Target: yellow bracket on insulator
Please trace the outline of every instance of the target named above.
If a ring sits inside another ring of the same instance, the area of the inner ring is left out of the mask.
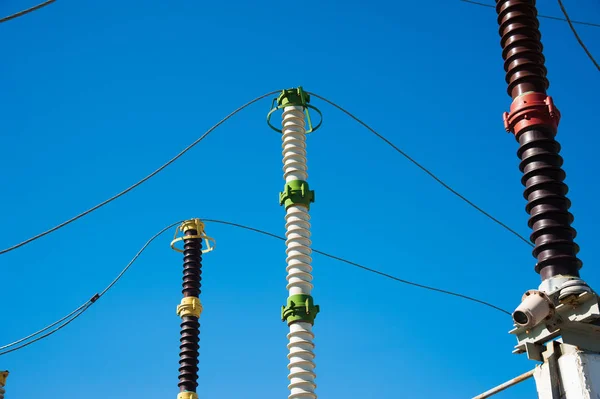
[[[6,380],[9,374],[9,372],[7,371],[1,371],[0,374],[0,387],[2,387],[6,385]]]
[[[216,246],[216,240],[206,235],[204,229],[204,223],[200,221],[201,220],[196,218],[185,221],[179,226],[176,229],[174,236],[174,238],[170,244],[172,249],[183,254],[184,250],[180,249],[175,246],[176,243],[185,239],[203,239],[206,245],[206,249],[201,250],[203,254],[210,252],[214,250]],[[198,233],[194,235],[186,235],[178,237],[178,233],[186,234],[184,233],[189,230],[194,230]]]
[[[177,307],[177,315],[180,317],[186,317],[191,316],[199,318],[202,312],[203,308],[199,298],[195,297],[184,297],[181,302]]]
[[[197,393],[193,392],[182,392],[178,394],[177,399],[198,399],[198,397]]]

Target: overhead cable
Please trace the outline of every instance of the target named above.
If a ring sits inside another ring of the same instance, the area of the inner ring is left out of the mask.
[[[93,207],[43,232],[10,247],[0,251],[0,255],[7,253],[21,247],[60,229],[123,196],[144,183],[159,173],[177,160],[203,140],[219,126],[235,115],[252,104],[266,97],[280,92],[278,91],[272,91],[256,98],[239,107],[209,129],[201,136],[174,157],[154,171],[142,179],[115,195]]]
[[[372,132],[373,134],[383,141],[408,160],[427,174],[446,189],[488,218],[496,223],[517,237],[526,244],[532,247],[534,246],[530,241],[510,227],[493,216],[478,206],[451,187],[427,168],[414,159],[409,155],[391,142],[391,141],[376,131],[371,127],[353,114],[334,102],[322,96],[311,92],[309,94],[326,102],[344,113]]]
[[[466,3],[495,9],[496,6],[494,5],[480,2],[471,0],[459,0]],[[537,14],[538,18],[542,18],[560,21],[567,22],[568,22],[568,20],[564,18],[562,18],[551,16]],[[595,27],[600,27],[600,24],[596,23],[585,22],[577,21],[570,21],[574,24],[577,24],[590,26]]]
[[[562,0],[558,0],[559,5],[568,23],[570,28],[574,35],[577,41],[584,51],[588,57],[598,70],[600,71],[600,66],[586,46],[583,41],[578,34],[573,24],[573,22],[570,18],[563,4]]]
[[[486,301],[480,300],[470,296],[430,286],[399,278],[394,276],[377,270],[329,253],[319,250],[313,248],[311,251],[324,256],[350,265],[361,269],[393,280],[401,283],[436,292],[457,297],[481,304],[506,314],[511,315],[511,312],[501,308]],[[202,221],[209,223],[215,223],[232,226],[251,231],[283,241],[287,239],[267,231],[236,223],[221,220],[211,219],[202,219]]]
[[[110,284],[102,291],[94,296],[69,314],[38,331],[11,343],[0,347],[0,356],[16,351],[48,337],[64,328],[84,313],[113,287],[118,282],[150,244],[157,238],[166,231],[171,228],[182,223],[182,220],[167,226],[162,229],[150,238]],[[326,257],[345,263],[358,268],[390,279],[401,283],[436,292],[457,297],[483,305],[509,315],[512,313],[488,302],[463,294],[434,287],[399,278],[394,276],[329,253],[317,249],[313,249],[314,252]],[[283,241],[287,240],[285,238],[264,230],[240,224],[216,219],[200,219],[204,222],[221,224],[239,228],[251,231]],[[58,325],[58,328],[50,329]]]
[[[54,2],[55,0],[48,0],[44,2],[30,8],[21,11],[11,15],[4,17],[0,19],[0,23],[6,22],[13,19],[17,18],[39,9]]]
[[[162,229],[150,238],[141,248],[131,260],[103,291],[96,294],[82,305],[64,317],[38,331],[16,341],[0,347],[0,356],[13,352],[28,346],[34,343],[50,336],[68,325],[84,313],[116,284],[130,268],[138,258],[153,241],[166,231],[171,228],[182,223],[182,221],[178,221],[167,226]],[[59,326],[51,330],[50,329],[57,325]],[[47,334],[39,335],[47,331]]]

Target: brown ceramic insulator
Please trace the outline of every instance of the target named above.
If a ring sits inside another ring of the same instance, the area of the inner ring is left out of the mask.
[[[582,263],[576,256],[580,249],[574,241],[577,232],[571,227],[573,216],[569,211],[570,202],[566,195],[569,187],[564,183],[565,173],[562,168],[563,160],[560,154],[560,144],[555,140],[557,123],[549,113],[537,112],[537,116],[543,115],[534,125],[526,123],[514,132],[519,145],[518,155],[521,160],[520,169],[523,173],[522,183],[525,187],[524,195],[528,203],[526,209],[530,216],[529,225],[533,231],[530,238],[535,245],[533,253],[537,260],[536,271],[545,279],[561,274],[578,276]],[[538,92],[544,97],[549,86],[539,27],[535,0],[496,0],[500,36],[509,95],[515,100],[524,101],[523,93]]]
[[[199,331],[200,325],[197,317],[189,316],[185,316],[182,318],[181,329],[179,371],[179,381],[178,385],[181,392],[195,392],[198,385],[199,341]]]
[[[178,385],[181,392],[196,392],[198,375],[199,339],[199,334],[200,324],[197,317],[189,316],[183,316],[181,326],[179,373],[179,381]],[[192,238],[186,239],[185,236],[197,235],[199,233],[195,230],[187,230],[184,234],[184,265],[183,288],[182,292],[185,297],[199,297],[201,292],[201,280],[202,240],[198,238]]]
[[[183,297],[199,297],[201,290],[201,284],[202,240],[197,238],[189,239],[185,239],[185,236],[194,235],[198,234],[196,230],[187,230],[184,234],[184,271],[182,288]]]
[[[526,209],[530,216],[528,224],[533,230],[530,240],[536,245],[532,253],[537,259],[536,271],[541,274],[542,280],[561,274],[578,276],[582,263],[577,257],[580,248],[574,241],[577,232],[571,227],[574,217],[569,211],[571,203],[566,196],[568,188],[564,181],[565,173],[562,167],[563,158],[559,155],[560,145],[554,138],[554,133],[550,131],[536,130],[527,130],[516,135],[520,145],[518,153],[521,160],[520,169],[523,173],[522,182],[525,187],[524,196],[527,201]]]
[[[546,93],[549,83],[546,77],[547,71],[545,65],[545,59],[542,53],[543,48],[535,4],[535,0],[496,0],[496,8],[498,15],[499,31],[501,38],[502,53],[508,86],[508,94],[513,98],[523,93],[532,91],[542,93]]]

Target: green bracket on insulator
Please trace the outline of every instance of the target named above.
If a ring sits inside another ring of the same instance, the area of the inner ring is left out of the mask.
[[[281,313],[282,321],[286,321],[288,325],[297,322],[304,322],[313,324],[316,317],[320,310],[319,305],[314,305],[312,295],[298,294],[296,295],[292,295],[288,297],[286,306],[282,306]]]
[[[292,180],[294,181],[287,182],[284,187],[284,191],[279,193],[279,199],[280,205],[285,205],[286,209],[293,205],[304,205],[309,211],[310,207],[310,203],[313,203],[315,199],[315,194],[313,190],[310,190],[307,182],[302,180]]]
[[[267,122],[270,127],[277,132],[282,133],[282,130],[272,125],[271,120],[272,115],[275,111],[291,106],[300,106],[304,108],[304,112],[308,123],[308,128],[305,133],[308,134],[317,130],[322,125],[323,119],[321,111],[317,108],[309,104],[310,102],[310,95],[304,91],[302,87],[283,90],[277,99],[273,99],[270,111],[267,116]],[[309,109],[311,109],[318,113],[320,117],[319,123],[315,126],[312,125]]]

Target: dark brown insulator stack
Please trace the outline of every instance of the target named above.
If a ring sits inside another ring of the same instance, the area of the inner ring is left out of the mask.
[[[555,140],[556,132],[556,125],[549,122],[530,126],[514,132],[519,145],[518,155],[521,160],[520,169],[523,173],[522,183],[525,187],[524,196],[528,202],[526,208],[530,216],[528,225],[533,229],[530,240],[536,245],[532,253],[537,259],[536,271],[545,279],[561,274],[565,275],[578,276],[582,263],[577,257],[579,247],[574,241],[577,232],[571,227],[573,216],[569,211],[570,201],[566,196],[568,188],[564,181],[566,175],[562,168],[563,160],[559,154],[561,145]],[[504,63],[508,93],[513,99],[530,92],[545,94],[549,84],[546,74],[545,59],[542,53],[541,37],[535,4],[535,0],[497,0],[496,4]]]
[[[181,392],[196,392],[198,375],[199,339],[199,330],[200,326],[198,318],[191,316],[183,316],[181,324],[179,381],[178,385]],[[199,297],[201,292],[201,273],[202,251],[202,240],[198,238],[184,239],[184,271],[182,288],[183,297]],[[191,229],[184,232],[184,236],[194,236],[199,233],[195,230]]]

